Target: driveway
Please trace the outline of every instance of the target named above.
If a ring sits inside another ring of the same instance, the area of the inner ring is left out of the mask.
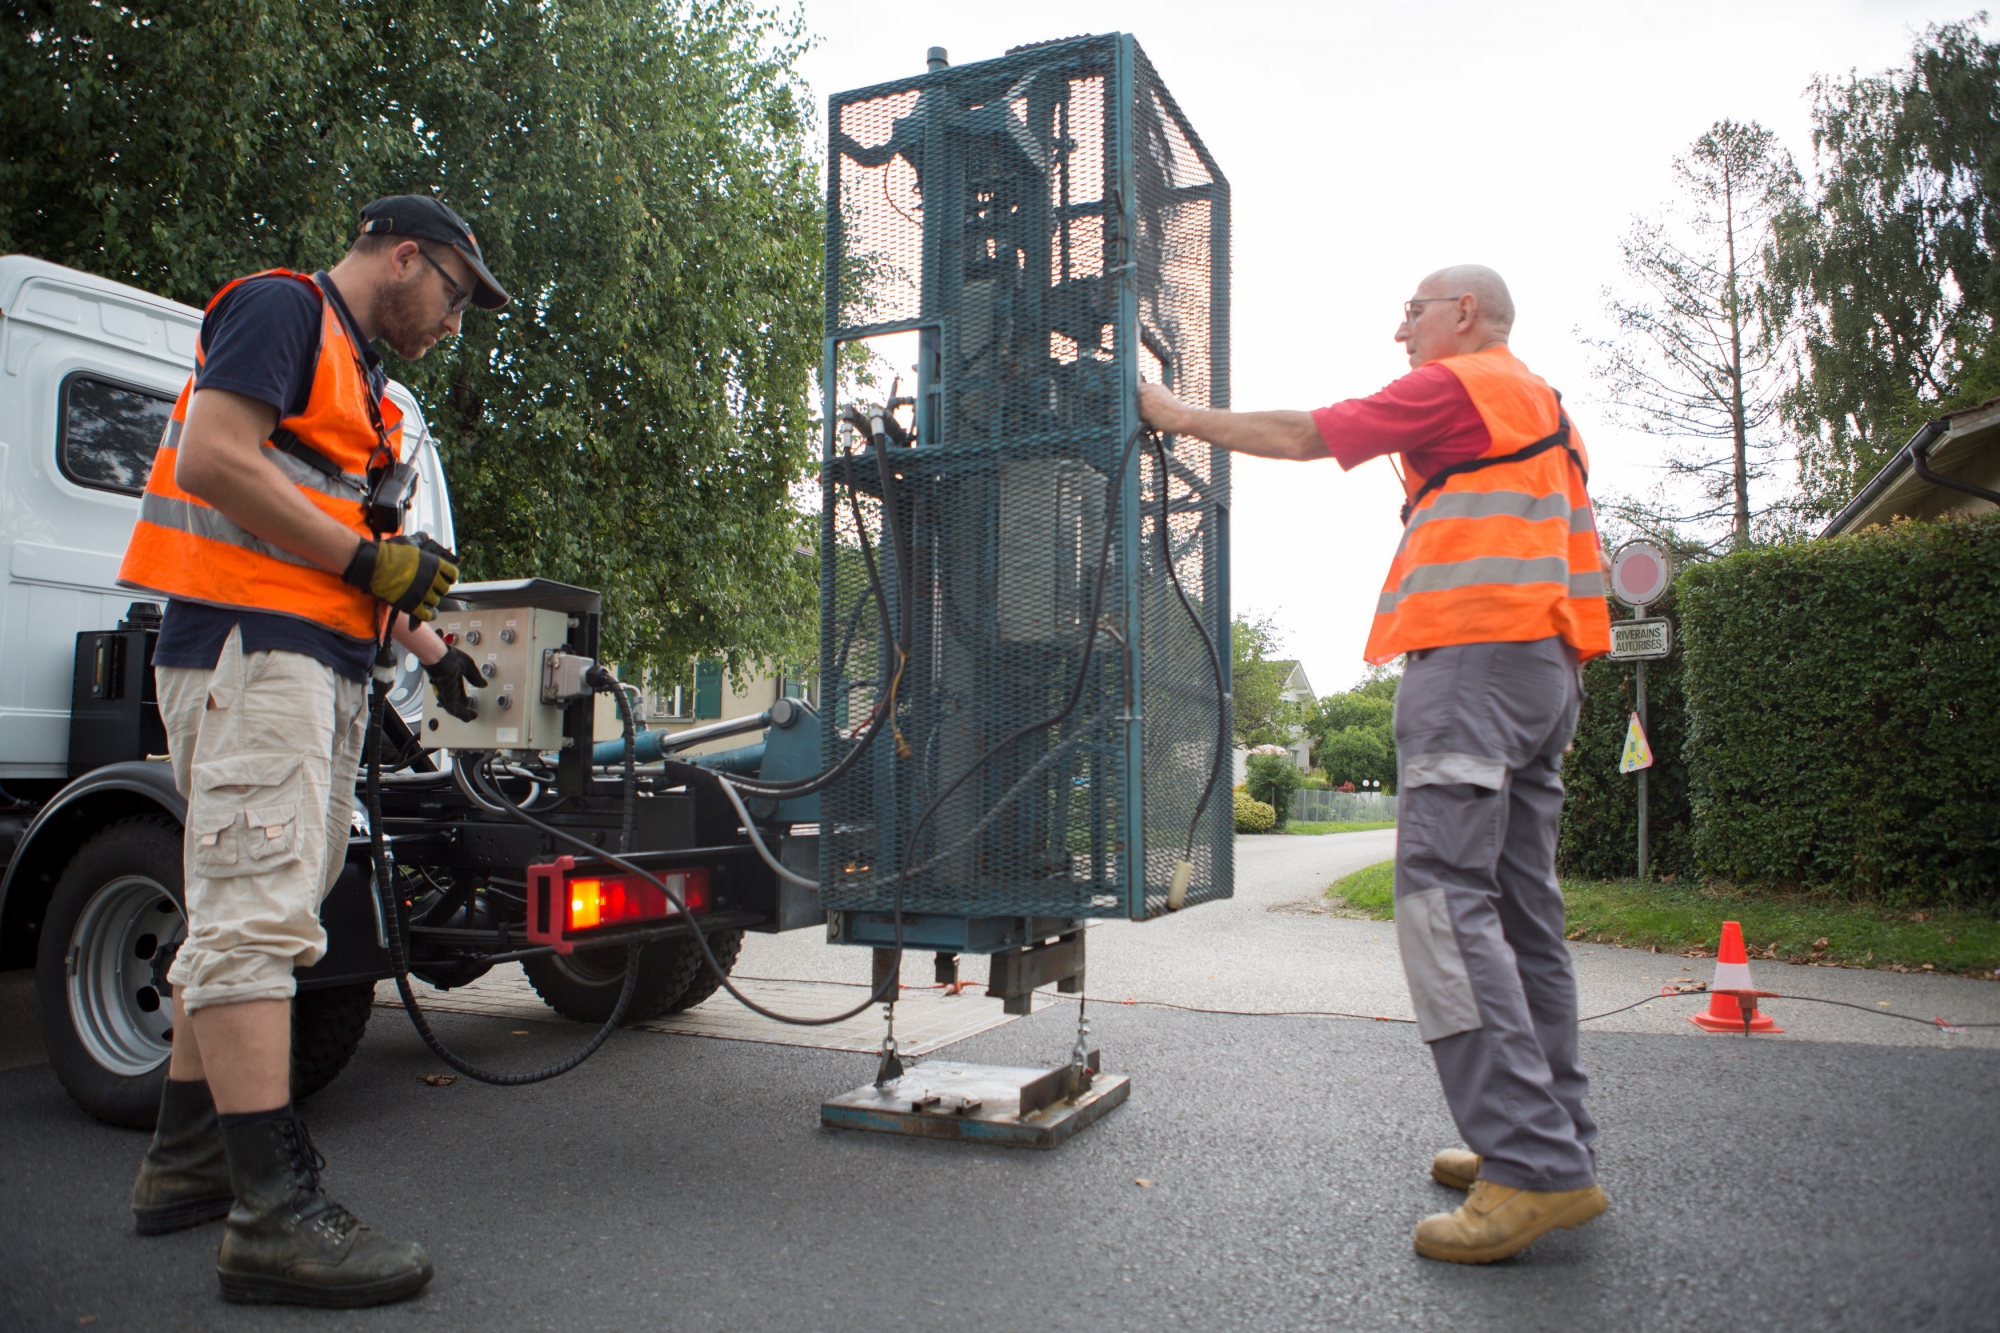
[[[1091,1022],[1108,1068],[1133,1076],[1130,1102],[1052,1153],[987,1149],[820,1129],[817,1104],[871,1076],[865,1055],[630,1031],[566,1079],[521,1090],[422,1083],[438,1067],[397,1014],[380,1010],[353,1066],[307,1107],[333,1192],[384,1231],[421,1237],[435,1253],[439,1277],[416,1303],[338,1315],[221,1305],[211,1275],[216,1228],[149,1240],[131,1235],[125,1194],[145,1137],[88,1121],[37,1062],[0,1072],[0,1324],[10,1329],[340,1328],[805,1330],[1040,1329],[1770,1329],[1995,1328],[2000,1299],[2000,1160],[1989,1142],[2000,1064],[1992,1039],[1775,1001],[1784,1038],[1704,1037],[1683,1020],[1695,1001],[1670,1001],[1585,1028],[1610,1214],[1501,1265],[1470,1269],[1419,1260],[1408,1247],[1414,1221],[1456,1200],[1424,1175],[1429,1153],[1456,1141],[1424,1049],[1408,1025],[1198,1013],[1114,1003],[1128,997],[1226,1009],[1321,1008],[1401,1017],[1409,1012],[1388,924],[1273,911],[1390,852],[1393,832],[1241,840],[1238,899],[1142,926],[1109,923],[1091,932]],[[1984,1022],[2000,1019],[2000,987],[1975,981],[1757,964],[1760,985]],[[443,1014],[438,1029],[474,1058],[521,1068],[575,1047],[577,1026]],[[1074,1034],[1075,1008],[1066,1002],[950,1047],[950,1058],[1027,1065],[1061,1060]],[[1591,946],[1577,949],[1586,1012],[1643,997],[1684,961]],[[753,941],[741,970],[771,976],[865,979],[866,956],[835,951],[801,934]],[[0,1027],[27,1019],[0,985]],[[905,978],[928,982],[926,957]]]

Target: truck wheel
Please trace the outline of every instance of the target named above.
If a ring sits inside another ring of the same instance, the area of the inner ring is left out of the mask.
[[[601,1024],[612,1014],[626,976],[626,950],[620,947],[578,951],[567,956],[542,955],[522,960],[522,968],[539,996],[560,1015],[578,1022]],[[624,1021],[631,1023],[658,1017],[695,980],[700,955],[691,949],[684,956],[675,940],[662,940],[645,945],[639,956],[640,978]]]
[[[374,1005],[374,985],[366,983],[299,991],[292,1005],[291,1086],[293,1101],[304,1100],[331,1083],[350,1061],[362,1038]]]
[[[689,955],[697,973],[694,980],[664,1009],[664,1013],[678,1013],[702,1003],[720,989],[722,976],[730,975],[739,955],[744,936],[743,930],[724,930],[711,933],[706,937],[711,950],[722,967],[720,976],[711,969],[691,941],[673,941]]]
[[[36,1006],[52,1068],[68,1092],[91,1116],[115,1125],[149,1129],[155,1121],[171,1043],[172,1008],[159,967],[184,938],[181,828],[165,816],[141,816],[110,824],[85,841],[58,878],[43,924],[37,963]]]

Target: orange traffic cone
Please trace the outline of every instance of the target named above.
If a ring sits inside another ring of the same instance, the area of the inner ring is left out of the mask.
[[[1772,994],[1754,988],[1739,922],[1726,920],[1722,927],[1714,980],[1710,988],[1712,999],[1708,1011],[1690,1017],[1689,1021],[1705,1031],[1715,1033],[1783,1033],[1770,1016],[1758,1010],[1754,997]],[[1746,998],[1749,1003],[1747,1022],[1743,1002]]]

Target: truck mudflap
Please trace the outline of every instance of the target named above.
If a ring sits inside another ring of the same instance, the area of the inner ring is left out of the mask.
[[[302,991],[383,980],[393,975],[392,960],[379,937],[368,841],[363,836],[349,839],[345,863],[337,880],[320,905],[320,921],[327,938],[326,952],[317,964],[293,971],[296,987]]]

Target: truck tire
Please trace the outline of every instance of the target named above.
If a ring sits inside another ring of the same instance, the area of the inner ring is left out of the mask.
[[[700,1004],[714,994],[721,986],[722,977],[730,974],[739,955],[744,936],[743,930],[724,930],[710,933],[707,937],[708,943],[722,969],[720,976],[711,969],[691,941],[673,941],[689,954],[697,971],[695,978],[662,1012],[667,1014],[678,1013]]]
[[[143,1129],[154,1124],[171,1046],[172,1005],[155,974],[157,962],[185,938],[181,827],[169,816],[139,816],[112,823],[85,840],[59,876],[45,915],[37,958],[36,997],[38,1016],[51,1066],[64,1087],[84,1110],[105,1123]]]
[[[612,1014],[625,980],[627,955],[624,949],[607,948],[562,955],[542,955],[522,960],[522,968],[541,999],[563,1017],[582,1023],[601,1024]],[[644,945],[639,957],[640,977],[624,1021],[631,1024],[660,1016],[694,980],[700,965],[699,951],[679,948],[683,941],[663,940]]]
[[[168,815],[137,816],[108,825],[83,842],[58,879],[44,921],[36,975],[36,1006],[50,1063],[65,1088],[85,1111],[109,1124],[149,1130],[155,1122],[171,1044],[172,1006],[164,981],[166,966],[186,936],[181,826]],[[325,1087],[351,1059],[368,1019],[373,987],[363,984],[300,993],[292,1011],[293,1097],[300,1100]]]
[[[304,1100],[331,1083],[352,1059],[365,1031],[374,1003],[374,987],[371,982],[301,991],[294,996],[292,1010],[291,1089],[294,1102]]]

